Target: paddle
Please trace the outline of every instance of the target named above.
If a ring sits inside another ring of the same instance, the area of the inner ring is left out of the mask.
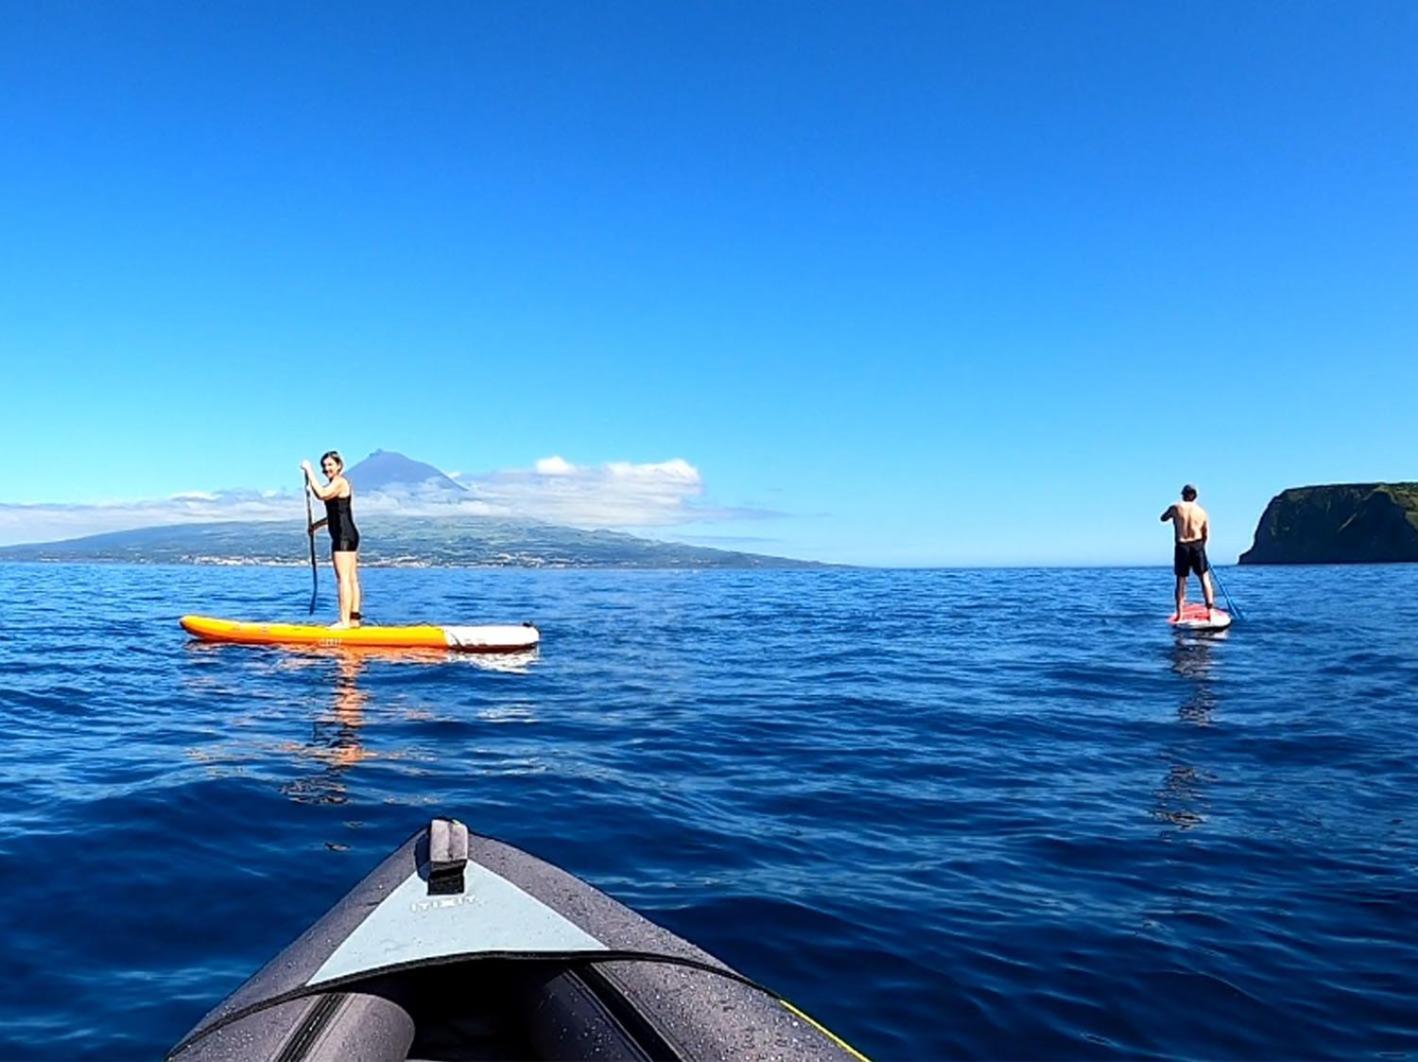
[[[1245,616],[1235,605],[1224,584],[1221,580],[1217,570],[1214,566],[1210,568],[1212,576],[1226,600],[1230,612],[1237,617],[1244,620]]]
[[[315,535],[313,527],[313,515],[308,481],[303,476],[302,491],[304,496],[307,516],[307,529],[309,540],[310,561],[312,570],[312,593],[309,609],[310,615],[314,614],[316,608],[318,592],[318,570],[316,558]]]

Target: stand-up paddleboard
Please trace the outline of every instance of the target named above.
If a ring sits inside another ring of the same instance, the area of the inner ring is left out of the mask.
[[[180,618],[180,624],[190,634],[203,641],[265,645],[297,645],[443,649],[470,652],[517,652],[532,649],[539,644],[539,630],[532,624],[468,626],[367,626],[337,630],[326,626],[252,622],[188,615]]]
[[[1181,618],[1169,617],[1168,623],[1179,629],[1202,631],[1217,631],[1226,629],[1231,625],[1232,619],[1228,613],[1218,608],[1212,610],[1210,618],[1204,604],[1196,603],[1188,603],[1183,606]]]

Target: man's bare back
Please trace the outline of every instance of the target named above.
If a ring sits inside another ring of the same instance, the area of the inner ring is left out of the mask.
[[[1177,543],[1186,544],[1194,542],[1204,542],[1208,537],[1209,526],[1208,515],[1205,509],[1195,502],[1182,501],[1172,505],[1163,515],[1163,519],[1171,519],[1174,525],[1174,536]]]

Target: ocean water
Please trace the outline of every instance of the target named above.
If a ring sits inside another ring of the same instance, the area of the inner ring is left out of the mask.
[[[572,871],[777,990],[875,1058],[1413,1057],[1418,1039],[1418,567],[1226,569],[1223,578],[1247,617],[1224,636],[1175,635],[1166,625],[1171,579],[1167,570],[660,572],[369,570],[363,574],[371,620],[537,621],[545,643],[533,659],[420,658],[190,644],[174,621],[185,610],[247,618],[302,618],[309,584],[303,569],[0,565],[0,931],[8,975],[0,981],[0,1058],[154,1058],[433,814],[450,814]]]

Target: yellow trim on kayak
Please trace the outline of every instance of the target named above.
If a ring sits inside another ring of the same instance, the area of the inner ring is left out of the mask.
[[[792,1014],[804,1021],[829,1039],[837,1046],[862,1062],[872,1062],[869,1058],[823,1025],[785,999],[778,997],[777,1001]]]

